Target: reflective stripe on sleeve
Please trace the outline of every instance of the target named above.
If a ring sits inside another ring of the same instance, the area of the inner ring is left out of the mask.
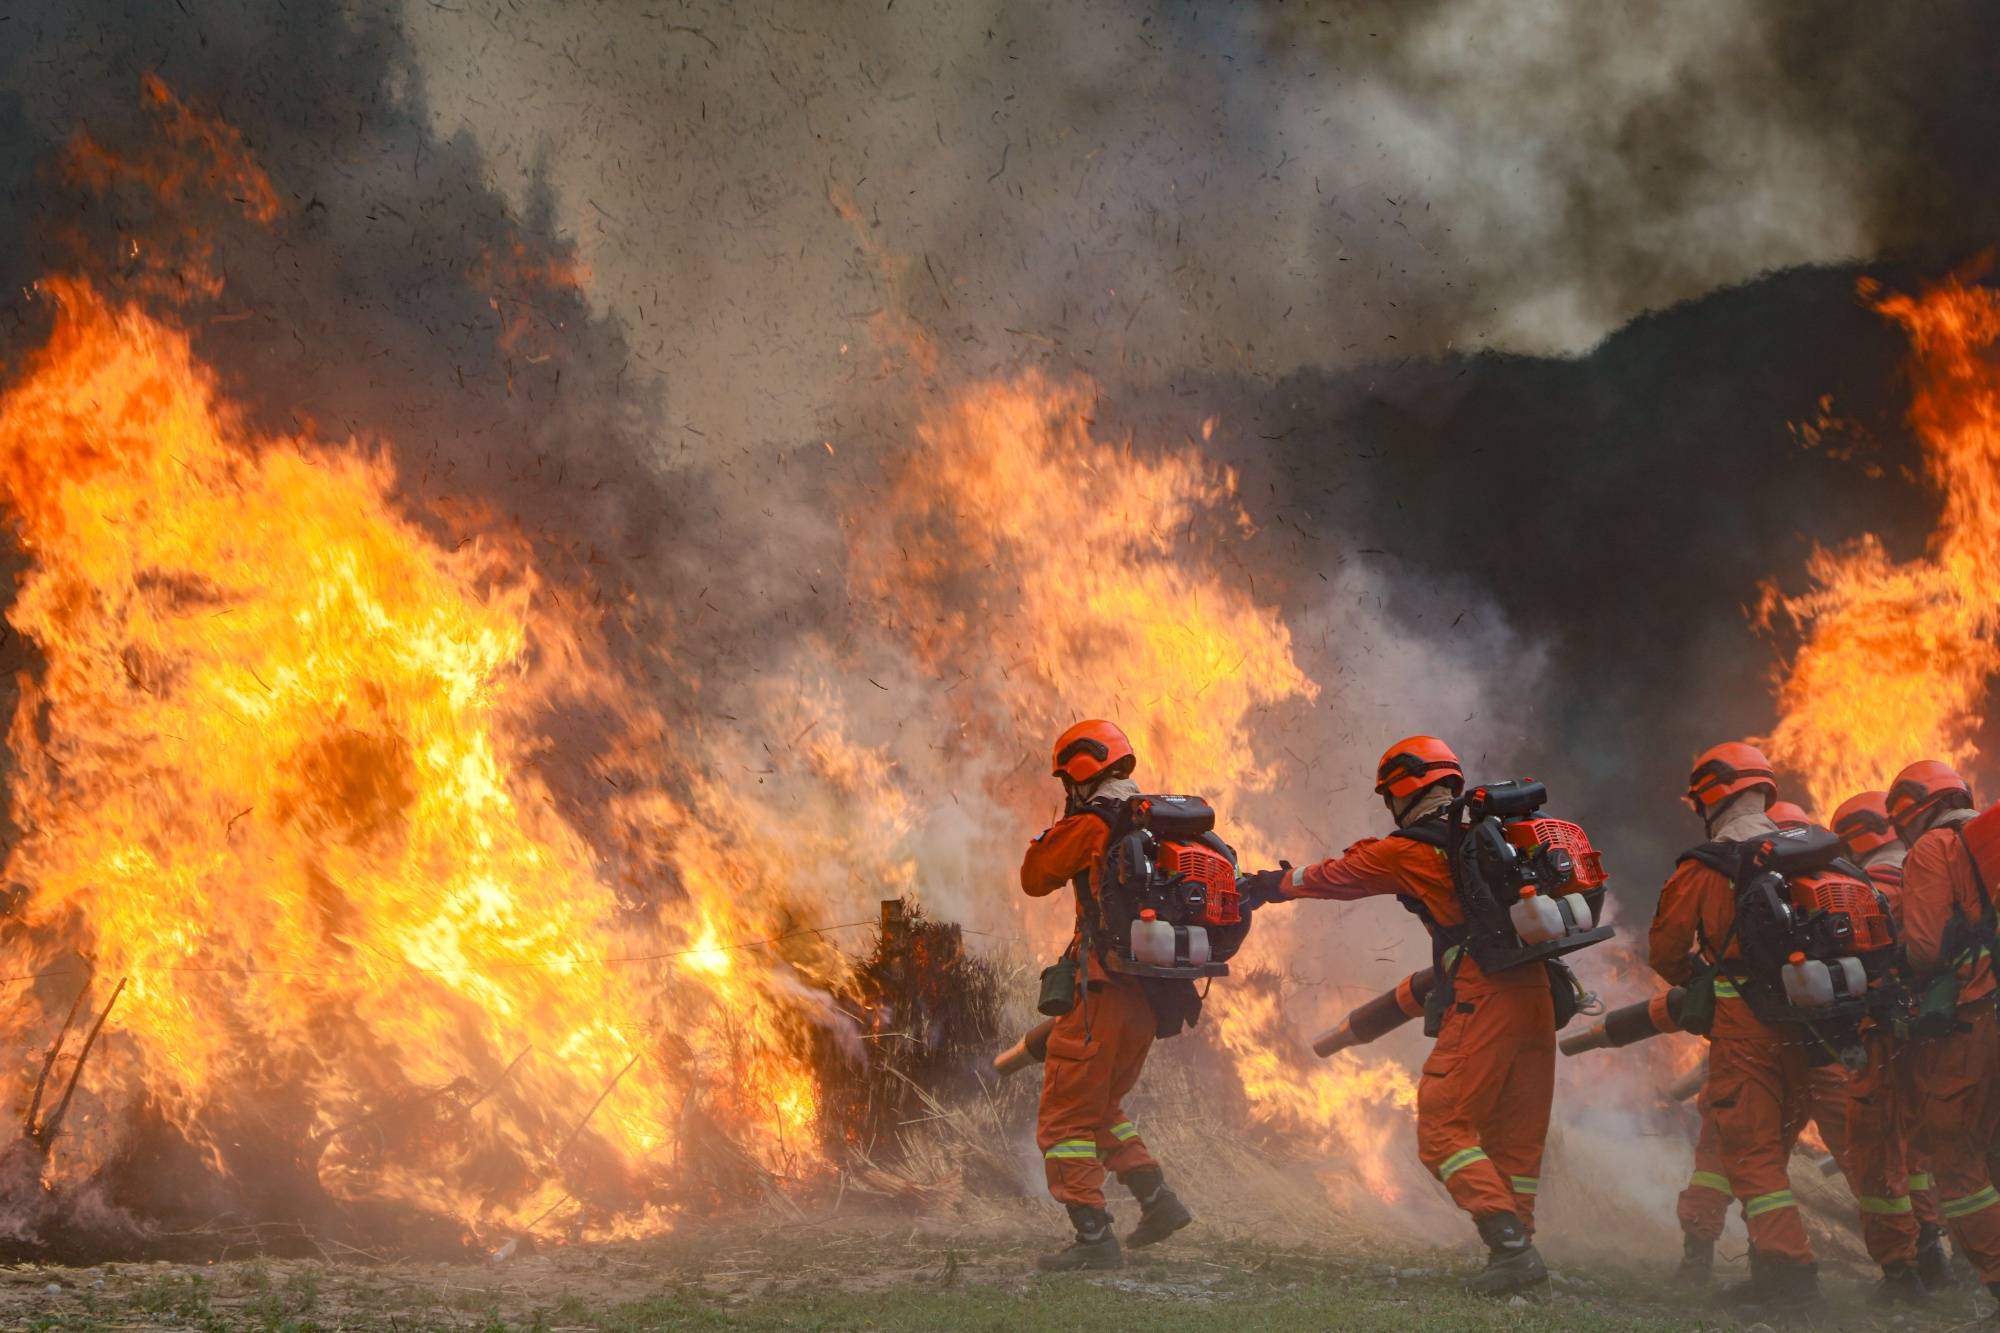
[[[1726,977],[1717,976],[1714,983],[1714,993],[1719,998],[1741,998],[1740,994],[1733,981]]]
[[[1934,1188],[1935,1182],[1933,1174],[1928,1172],[1911,1174],[1908,1178],[1907,1185],[1908,1190],[1915,1192],[1925,1191]]]

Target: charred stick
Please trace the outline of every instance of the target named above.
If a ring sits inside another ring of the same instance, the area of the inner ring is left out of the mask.
[[[121,978],[105,1007],[96,1020],[79,1052],[63,1095],[49,1118],[34,1136],[37,1143],[45,1150],[58,1131],[78,1085],[86,1062],[112,1010],[126,986],[128,978]]]
[[[67,1035],[83,1005],[89,990],[89,980],[87,975],[85,983],[79,990],[48,1052],[34,1088],[23,1124],[23,1134],[32,1138],[36,1133],[35,1124],[49,1076],[60,1056]]]
[[[573,1144],[599,1108],[627,1073],[638,1063],[644,1053],[642,1049],[636,1052],[605,1087],[569,1134],[554,1156],[554,1160],[559,1162]]]
[[[468,1086],[470,1081],[461,1078],[339,1124],[309,1139],[304,1147],[309,1157],[316,1158],[336,1138],[349,1131],[415,1109]],[[524,1047],[495,1080],[462,1106],[462,1110],[469,1111],[491,1096],[530,1052],[531,1047]]]
[[[531,1045],[523,1048],[497,1077],[470,1102],[464,1107],[468,1111],[485,1101],[508,1079],[519,1065],[530,1053],[532,1049]]]

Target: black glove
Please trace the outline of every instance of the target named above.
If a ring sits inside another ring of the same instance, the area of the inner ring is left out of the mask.
[[[1239,908],[1247,913],[1263,905],[1284,900],[1286,896],[1283,891],[1284,883],[1292,868],[1289,862],[1281,861],[1279,869],[1266,870],[1238,877]]]

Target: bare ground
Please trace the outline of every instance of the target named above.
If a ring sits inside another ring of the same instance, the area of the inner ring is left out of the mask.
[[[952,1223],[849,1214],[820,1219],[693,1228],[661,1240],[566,1247],[480,1264],[364,1264],[314,1260],[250,1261],[205,1265],[127,1264],[80,1268],[22,1266],[0,1270],[0,1326],[11,1329],[526,1330],[980,1328],[1345,1328],[1686,1329],[1737,1325],[1662,1279],[1666,1255],[1622,1266],[1559,1264],[1548,1291],[1523,1301],[1482,1302],[1459,1295],[1456,1279],[1476,1262],[1469,1249],[1380,1248],[1351,1240],[1328,1246],[1264,1246],[1247,1239],[1213,1240],[1199,1226],[1114,1273],[1050,1278],[1034,1274],[1032,1256],[1060,1233],[1052,1209],[1024,1203]],[[1992,1307],[1968,1286],[1934,1302],[1924,1314],[1891,1317],[1867,1307],[1862,1275],[1847,1272],[1829,1279],[1830,1306],[1799,1326],[1925,1330],[1964,1327]]]

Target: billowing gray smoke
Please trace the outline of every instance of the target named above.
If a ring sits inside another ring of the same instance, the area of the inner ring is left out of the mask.
[[[508,181],[547,182],[639,357],[670,385],[668,449],[768,481],[767,459],[817,435],[870,447],[875,357],[862,349],[873,311],[904,309],[938,332],[949,363],[972,372],[1033,362],[1090,370],[1151,440],[1182,439],[1189,411],[1221,413],[1220,451],[1244,469],[1273,570],[1378,564],[1389,583],[1446,581],[1552,648],[1541,691],[1501,704],[1521,762],[1593,794],[1583,811],[1620,828],[1627,870],[1648,878],[1687,830],[1670,803],[1687,756],[1714,738],[1767,728],[1771,646],[1745,632],[1761,579],[1794,575],[1811,544],[1875,529],[1906,545],[1924,532],[1926,498],[1906,486],[1895,339],[1854,301],[1852,264],[1898,260],[1900,281],[1964,260],[1994,236],[2000,200],[1985,169],[2000,133],[1982,89],[1999,18],[1971,3],[1887,12],[1842,4],[1510,5],[1491,0],[1195,6],[897,2],[832,23],[812,3],[686,4],[613,20],[573,6],[411,7],[410,25],[441,128],[474,133]],[[1863,428],[1890,481],[1870,484],[1856,464],[1802,449],[1790,425],[1832,411]],[[1506,700],[1515,664],[1479,661]],[[864,248],[828,202],[854,199]],[[1599,342],[1637,315],[1694,303]],[[1326,584],[1294,586],[1293,615]]]
[[[1792,276],[1650,322],[1580,363],[1473,357],[1450,348],[1577,353],[1632,316],[1791,264],[1963,256],[1991,235],[1993,119],[1978,88],[1994,17],[1971,4],[1884,15],[1841,5],[1695,5],[1664,13],[1577,1],[1531,9],[1482,1],[1244,6],[897,3],[830,16],[810,0],[617,10],[561,4],[127,4],[16,5],[0,60],[6,132],[0,266],[16,292],[79,230],[108,255],[124,221],[114,208],[78,213],[47,164],[79,127],[140,133],[136,86],[146,71],[242,127],[289,209],[272,236],[218,217],[237,320],[207,326],[239,395],[329,431],[395,435],[427,491],[486,498],[602,581],[670,589],[662,608],[729,591],[733,631],[696,636],[722,667],[742,667],[736,648],[837,616],[808,585],[844,548],[792,451],[830,439],[871,451],[894,429],[876,406],[869,316],[903,309],[934,331],[954,367],[1082,366],[1140,420],[1156,401],[1221,413],[1223,448],[1265,486],[1250,499],[1285,568],[1357,561],[1428,579],[1449,575],[1554,646],[1549,712],[1506,718],[1550,774],[1639,775],[1650,796],[1707,734],[1762,726],[1763,649],[1739,625],[1758,578],[1795,569],[1805,542],[1893,521],[1918,531],[1920,503],[1802,454],[1784,428],[1834,392],[1836,412],[1871,417],[1896,462],[1891,341],[1854,307],[1845,275]],[[531,267],[571,246],[591,272],[591,308]],[[836,217],[833,199],[852,199],[861,232]]]

